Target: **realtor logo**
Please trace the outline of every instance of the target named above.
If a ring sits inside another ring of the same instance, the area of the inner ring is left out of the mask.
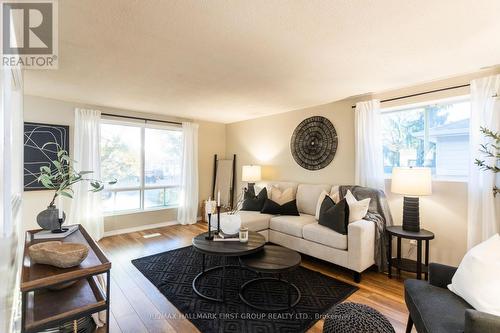
[[[2,66],[6,67],[15,66],[21,66],[27,69],[57,69],[57,63],[58,38],[57,33],[57,0],[38,0],[14,1],[10,1],[1,1],[1,13],[2,23],[1,27],[2,31],[1,35],[2,41]]]

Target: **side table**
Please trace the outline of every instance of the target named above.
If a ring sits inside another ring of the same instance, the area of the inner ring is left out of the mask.
[[[66,237],[61,239],[50,239],[65,242],[72,242],[84,244],[89,247],[88,255],[80,265],[68,268],[60,268],[49,265],[31,263],[28,247],[36,243],[43,242],[48,240],[35,240],[32,235],[41,230],[31,230],[26,232],[26,237],[20,286],[22,297],[22,316],[21,333],[39,332],[101,311],[106,310],[106,332],[109,332],[110,280],[111,263],[106,257],[97,244],[90,236],[81,224],[79,229]],[[100,274],[106,274],[106,287],[102,288],[95,277]],[[73,281],[78,281],[65,289],[53,290],[49,289]]]
[[[434,239],[434,234],[428,230],[422,229],[418,232],[402,230],[402,226],[391,226],[386,228],[389,235],[388,258],[388,277],[392,279],[392,267],[397,268],[399,274],[401,270],[416,273],[416,278],[420,280],[423,272],[426,280],[427,280],[428,276],[429,250],[429,241]],[[417,261],[401,257],[401,238],[415,240],[417,241]],[[397,237],[397,254],[396,258],[392,258],[392,238],[393,236]],[[425,241],[425,257],[424,265],[422,262],[422,241]]]

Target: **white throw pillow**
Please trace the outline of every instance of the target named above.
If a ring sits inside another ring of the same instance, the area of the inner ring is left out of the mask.
[[[358,201],[348,189],[345,198],[349,206],[349,223],[363,219],[366,215],[367,214],[371,198],[368,198]]]
[[[465,300],[477,310],[498,316],[500,316],[500,237],[498,233],[496,235],[470,249],[465,255],[452,279],[452,283],[448,285],[448,289]]]
[[[339,191],[333,192],[333,190],[330,194],[330,196],[335,203],[338,203],[340,200],[340,193]]]
[[[295,199],[294,197],[294,193],[293,188],[290,187],[285,189],[282,191],[277,187],[276,186],[272,186],[271,188],[271,192],[270,199],[280,205],[282,205]]]

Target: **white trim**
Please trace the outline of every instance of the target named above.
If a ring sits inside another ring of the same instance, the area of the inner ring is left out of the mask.
[[[171,206],[159,206],[151,207],[143,209],[136,209],[120,210],[104,212],[103,216],[107,217],[116,216],[145,213],[154,211],[169,210],[177,209],[179,205],[173,205]]]
[[[445,176],[441,175],[437,176],[436,175],[432,175],[432,182],[449,182],[464,183],[468,183],[468,176]],[[392,174],[389,174],[385,173],[384,176],[384,180],[392,180]]]
[[[122,234],[130,233],[140,231],[157,228],[175,225],[179,224],[180,223],[177,220],[171,221],[157,223],[153,224],[143,225],[135,227],[126,228],[108,231],[104,231],[104,237],[107,237]]]

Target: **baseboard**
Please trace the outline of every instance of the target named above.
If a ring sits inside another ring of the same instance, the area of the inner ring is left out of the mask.
[[[115,230],[107,231],[104,232],[104,237],[112,236],[122,234],[140,231],[157,228],[174,225],[179,224],[179,222],[175,220],[174,221],[170,221],[157,223],[153,224],[143,225],[135,227],[119,229]]]

